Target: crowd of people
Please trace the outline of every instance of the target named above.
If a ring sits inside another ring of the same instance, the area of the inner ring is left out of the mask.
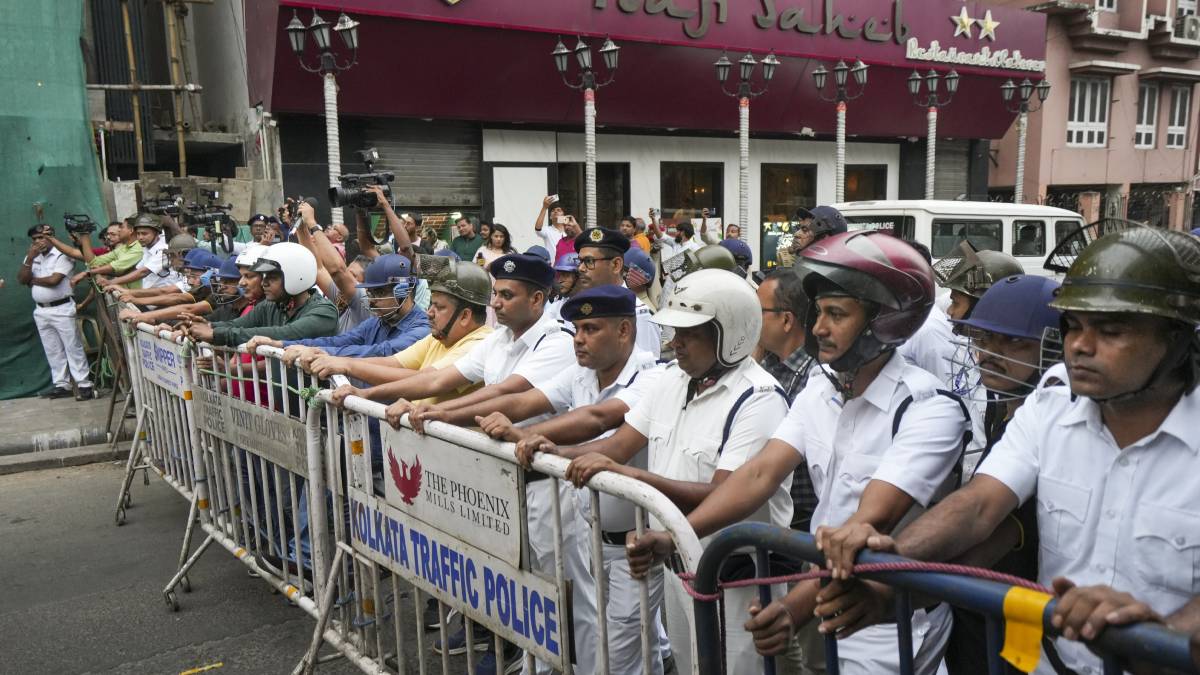
[[[335,405],[354,395],[386,404],[389,425],[407,422],[420,434],[433,421],[477,428],[492,438],[515,443],[517,460],[526,466],[541,452],[569,458],[568,481],[531,480],[527,488],[531,566],[554,573],[553,492],[558,492],[577,672],[595,673],[600,647],[587,492],[578,489],[602,471],[642,480],[676,503],[702,540],[737,522],[758,521],[814,533],[833,579],[778,586],[766,607],[749,586],[724,593],[726,657],[730,673],[761,672],[761,655],[777,655],[781,673],[825,672],[824,635],[836,635],[841,673],[899,672],[892,589],[854,575],[855,554],[867,547],[919,560],[964,562],[1027,578],[1055,589],[1057,639],[1046,640],[1038,673],[1099,673],[1101,661],[1086,646],[1109,625],[1155,620],[1189,633],[1200,631],[1200,496],[1185,477],[1198,466],[1200,347],[1200,238],[1181,232],[1134,226],[1103,236],[1081,251],[1062,281],[1026,273],[1012,256],[961,243],[957,255],[934,268],[927,248],[884,231],[851,231],[836,208],[800,209],[789,255],[796,264],[758,272],[737,224],[713,233],[702,211],[698,230],[690,218],[624,217],[611,228],[582,227],[554,196],[545,199],[532,227],[542,244],[517,253],[508,227],[461,218],[445,243],[414,214],[398,214],[375,187],[388,238],[377,242],[367,210],[358,210],[354,232],[320,226],[307,202],[253,220],[254,242],[223,252],[165,218],[142,215],[109,226],[101,255],[82,237],[68,245],[39,225],[18,280],[33,287],[38,327],[55,377],[50,397],[93,394],[73,325],[72,285],[87,278],[139,309],[122,311],[122,320],[151,323],[212,345],[284,348],[284,360],[324,379],[343,374],[352,381],[333,392]],[[606,495],[600,500],[609,662],[613,673],[641,673],[639,579],[649,581],[655,674],[689,669],[686,613],[691,601],[678,577],[663,570],[675,547],[669,533],[651,530],[638,537],[629,505]],[[980,618],[919,598],[911,620],[915,672],[985,673],[988,639]],[[434,650],[483,652],[477,672],[521,663],[515,647],[496,652],[491,634],[477,626],[470,642],[461,628]],[[779,557],[764,571],[743,553],[724,564],[723,582],[800,571],[804,564]],[[264,364],[246,353],[222,365],[242,374]],[[382,469],[377,425],[371,433],[376,470]],[[441,627],[436,605],[427,610],[426,628]]]

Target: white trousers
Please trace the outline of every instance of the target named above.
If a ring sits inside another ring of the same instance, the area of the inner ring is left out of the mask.
[[[762,657],[757,654],[753,641],[753,635],[743,628],[749,617],[748,609],[754,599],[758,597],[758,587],[724,589],[725,652],[728,675],[761,675],[764,668]],[[684,591],[681,581],[673,574],[667,574],[665,578],[667,613],[667,629],[679,674],[690,672],[697,656],[691,651],[694,621],[693,599]],[[772,585],[772,598],[780,598],[786,591],[786,585]]]
[[[839,671],[845,675],[875,675],[879,673],[893,673],[899,671],[899,648],[895,623],[870,627],[838,642]],[[946,672],[942,661],[952,627],[952,615],[948,604],[942,603],[930,612],[915,610],[912,621],[912,639],[914,654],[914,672],[918,675],[933,675]]]
[[[638,582],[632,578],[624,546],[603,544],[603,555],[607,584],[607,614],[609,669],[611,675],[639,675],[643,674],[642,665],[641,635],[642,631],[640,590]],[[649,643],[651,654],[651,675],[663,675],[662,629],[657,610],[662,604],[662,566],[657,566],[648,581],[649,601],[649,614],[652,624]]]
[[[564,574],[572,587],[572,613],[576,662],[574,672],[583,675],[590,675],[596,672],[598,640],[599,631],[595,595],[595,582],[590,563],[590,526],[580,510],[575,488],[569,483],[555,479],[546,479],[529,483],[527,489],[527,518],[533,569],[555,578],[554,531],[554,513],[552,503],[552,490],[558,489],[560,505]],[[537,662],[535,670],[539,675],[552,673],[548,664]]]
[[[89,366],[75,321],[76,313],[74,301],[51,307],[35,307],[33,316],[50,369],[54,386],[71,389],[71,377],[81,387],[91,387]]]

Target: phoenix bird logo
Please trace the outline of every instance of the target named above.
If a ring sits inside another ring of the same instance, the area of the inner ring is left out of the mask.
[[[389,446],[388,454],[390,474],[395,485],[399,491],[403,502],[408,505],[413,505],[415,499],[420,491],[422,479],[422,468],[418,457],[410,468],[408,464],[402,460],[398,462]]]

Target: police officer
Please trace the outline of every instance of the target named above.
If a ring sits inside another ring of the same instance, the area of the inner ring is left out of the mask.
[[[587,228],[575,239],[575,247],[579,257],[578,284],[583,289],[609,285],[625,286],[623,256],[630,248],[630,241],[618,231],[601,228]],[[635,298],[637,317],[637,345],[657,358],[661,355],[661,328],[650,320],[651,311],[644,303]]]
[[[753,290],[747,282],[724,270],[704,269],[681,278],[673,296],[651,320],[676,329],[671,345],[678,359],[668,367],[656,384],[625,417],[625,422],[612,436],[573,448],[556,448],[559,455],[573,458],[567,476],[580,485],[600,471],[615,471],[646,482],[674,501],[685,512],[694,509],[734,471],[761,450],[770,432],[786,415],[787,404],[774,379],[749,356],[757,344],[762,318]],[[651,574],[651,584],[665,583],[668,631],[680,672],[691,671],[692,655],[684,648],[690,643],[686,619],[692,606],[678,579],[670,575],[663,581],[657,568]],[[727,621],[730,673],[761,672],[761,661],[756,657],[749,634],[741,629],[741,620]],[[778,482],[769,501],[757,510],[752,519],[786,527],[791,519],[790,478]],[[737,588],[727,594],[727,610],[739,615],[755,591]],[[647,471],[626,465],[645,446],[649,447]],[[639,573],[630,562],[632,574],[646,576],[646,568]]]
[[[64,398],[71,395],[71,377],[79,388],[75,395],[77,400],[92,399],[94,395],[87,358],[84,352],[75,320],[76,310],[70,280],[74,267],[74,262],[50,243],[51,229],[48,225],[33,225],[28,231],[31,242],[17,277],[19,283],[29,286],[35,306],[34,319],[51,372],[53,387],[40,395],[46,398]]]
[[[1107,623],[1109,610],[1125,592],[1140,598],[1147,606],[1186,633],[1200,627],[1200,610],[1193,600],[1198,570],[1195,522],[1200,522],[1200,486],[1184,478],[1200,470],[1195,420],[1200,418],[1200,349],[1195,332],[1200,320],[1200,240],[1183,233],[1140,226],[1099,238],[1077,256],[1051,306],[1063,312],[1063,346],[1070,385],[1039,388],[1022,405],[972,481],[892,539],[860,527],[831,561],[846,570],[863,544],[922,560],[949,560],[988,539],[1013,510],[1028,499],[1036,498],[1039,560],[1038,580],[1060,596],[1052,622],[1065,638],[1047,643],[1035,672],[1100,673],[1101,661],[1082,644],[1066,640],[1095,638]]]
[[[133,270],[108,282],[100,282],[102,286],[121,285],[140,280],[142,289],[152,289],[162,287],[176,286],[183,277],[170,266],[167,253],[168,245],[162,233],[163,229],[161,221],[151,214],[140,214],[133,221],[134,234],[142,248],[142,257]]]

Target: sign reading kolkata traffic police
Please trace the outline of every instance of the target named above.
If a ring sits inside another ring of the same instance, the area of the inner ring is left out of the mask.
[[[390,505],[495,556],[514,566],[519,566],[521,536],[525,521],[522,509],[523,483],[514,464],[429,436],[419,435],[407,429],[397,430],[380,424],[385,470],[385,496]]]

